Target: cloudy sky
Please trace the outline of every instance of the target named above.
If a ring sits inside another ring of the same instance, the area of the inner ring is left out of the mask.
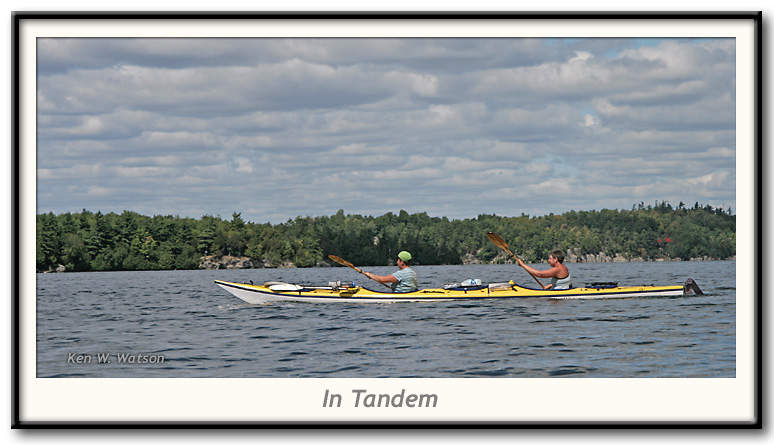
[[[350,213],[377,215],[403,210],[464,219],[486,212],[505,216],[609,208],[630,209],[635,202],[707,203],[735,210],[735,42],[731,39],[59,39],[38,39],[38,105],[37,198],[38,213],[88,210],[188,216],[217,215],[228,219],[235,210],[249,221],[278,223],[297,216],[331,215],[341,208]]]

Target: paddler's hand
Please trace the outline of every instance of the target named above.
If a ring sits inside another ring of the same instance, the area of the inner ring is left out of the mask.
[[[524,266],[525,268],[525,264],[520,258],[516,258],[517,262],[518,265],[523,268]]]

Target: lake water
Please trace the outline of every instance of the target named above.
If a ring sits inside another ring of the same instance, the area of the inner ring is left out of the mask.
[[[365,285],[369,280],[349,268],[273,269],[37,274],[37,377],[240,377],[325,377],[348,378],[383,377],[540,377],[644,378],[651,377],[736,377],[735,261],[702,262],[569,264],[576,286],[595,281],[617,281],[623,284],[682,284],[688,276],[695,279],[706,295],[671,298],[554,301],[545,299],[499,300],[472,302],[377,304],[328,303],[282,303],[258,306],[247,305],[213,284],[214,279],[241,282],[281,281],[323,285],[335,280],[351,280]],[[469,265],[465,266],[415,266],[421,287],[433,287],[477,277],[488,283],[512,280],[527,285],[533,280],[515,265]],[[363,267],[378,274],[392,273],[396,267]]]

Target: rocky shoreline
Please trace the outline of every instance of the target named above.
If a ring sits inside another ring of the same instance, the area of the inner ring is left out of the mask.
[[[201,257],[199,268],[212,270],[221,269],[279,268],[297,268],[295,264],[289,261],[277,265],[265,260],[259,264],[248,257],[216,256]],[[694,258],[687,260],[665,257],[648,260],[641,257],[628,257],[618,254],[612,257],[604,253],[594,254],[589,254],[582,256],[572,254],[567,256],[565,262],[570,263],[606,263],[645,262],[669,262],[692,261],[716,261],[721,259],[708,257]],[[469,254],[463,258],[462,264],[510,264],[514,262],[511,258],[499,255],[489,262],[484,262]],[[319,261],[316,267],[329,267],[333,264],[323,261]],[[729,260],[736,259],[732,256]]]
[[[284,262],[275,265],[266,260],[259,262],[247,257],[237,257],[226,255],[221,256],[213,255],[201,257],[199,263],[199,269],[215,270],[220,269],[241,269],[264,268],[295,268],[296,266],[291,262]]]
[[[265,268],[295,268],[297,267],[292,261],[284,261],[276,264],[266,259],[259,262],[247,257],[235,257],[226,255],[222,256],[210,255],[212,256],[205,256],[200,258],[199,269],[215,270],[222,269],[242,269]],[[315,267],[328,267],[332,265],[324,261],[318,261]]]
[[[622,263],[645,262],[669,262],[692,261],[718,261],[723,259],[705,256],[687,259],[666,257],[660,257],[652,259],[647,259],[640,257],[630,257],[619,254],[611,256],[603,252],[596,254],[588,254],[582,255],[576,250],[568,250],[565,257],[565,263]],[[511,264],[516,263],[511,257],[504,253],[500,253],[492,260],[488,262],[482,261],[469,253],[463,259],[463,264]],[[728,260],[735,260],[735,256],[725,259]]]
[[[287,261],[275,264],[267,260],[259,262],[247,257],[221,256],[211,255],[200,258],[198,269],[203,270],[242,269],[275,268],[297,268],[293,262]],[[566,263],[605,263],[644,262],[669,262],[692,261],[718,261],[720,258],[702,257],[692,258],[688,260],[677,258],[664,257],[647,260],[641,257],[628,257],[618,254],[612,257],[604,253],[580,255],[576,255],[571,251],[566,258]],[[482,261],[471,254],[467,254],[462,260],[462,265],[477,264],[513,264],[513,259],[503,254],[499,255],[489,262]],[[48,273],[58,273],[67,272],[65,265],[58,265],[56,268],[37,272]],[[319,260],[315,267],[332,267],[331,263]],[[735,256],[725,259],[728,260],[735,260]]]

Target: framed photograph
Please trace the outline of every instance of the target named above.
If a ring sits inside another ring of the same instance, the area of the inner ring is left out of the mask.
[[[18,13],[13,14],[13,188],[13,428],[80,427],[467,427],[686,427],[761,428],[761,28],[761,12],[625,13]]]

